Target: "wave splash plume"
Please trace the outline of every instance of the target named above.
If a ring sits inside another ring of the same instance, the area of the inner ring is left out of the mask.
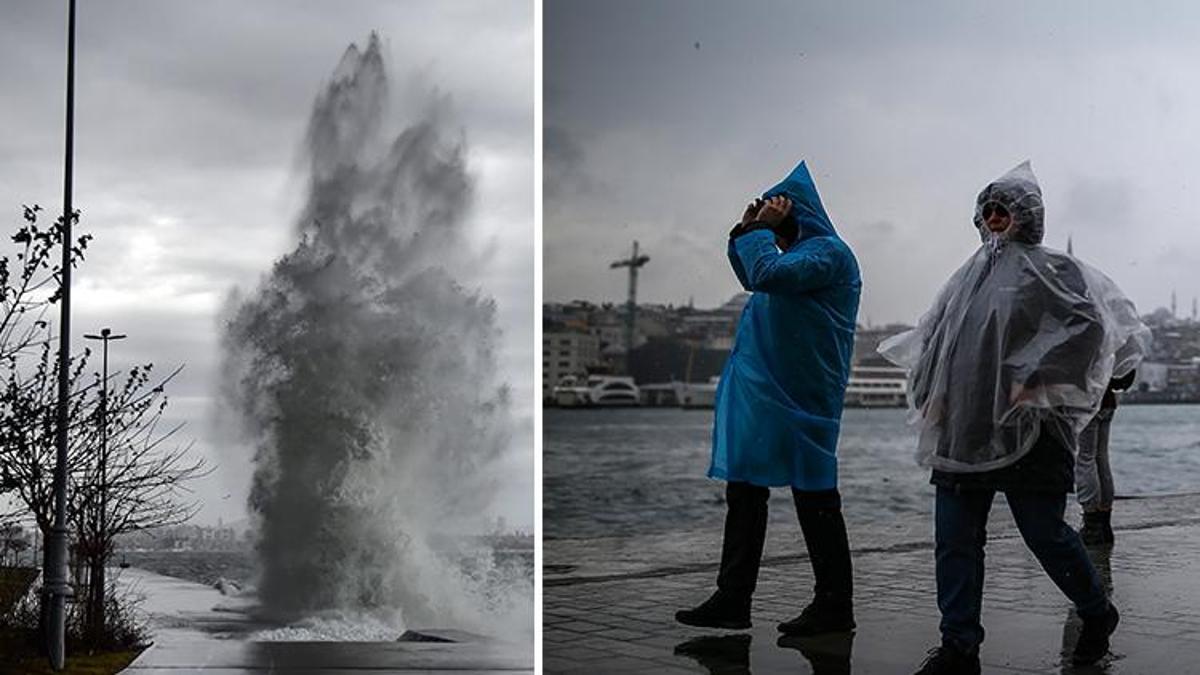
[[[222,337],[221,408],[255,452],[249,505],[257,521],[260,574],[256,593],[268,615],[328,632],[330,616],[370,616],[368,636],[378,635],[377,620],[396,627],[440,625],[493,634],[500,630],[532,632],[532,589],[526,572],[497,562],[487,546],[466,543],[488,528],[487,510],[496,492],[496,467],[513,448],[510,396],[497,371],[495,302],[457,282],[469,264],[468,222],[475,184],[466,167],[466,141],[449,127],[447,99],[430,89],[393,111],[379,38],[373,34],[364,50],[351,45],[315,103],[305,140],[306,201],[297,222],[297,242],[252,291],[232,297]],[[396,118],[412,118],[399,130],[390,129]]]

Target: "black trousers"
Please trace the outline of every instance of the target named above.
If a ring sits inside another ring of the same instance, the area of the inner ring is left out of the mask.
[[[849,606],[852,602],[852,570],[845,524],[842,516],[840,495],[836,489],[820,491],[804,491],[792,489],[793,500],[815,577],[814,600],[818,603],[831,606]],[[729,596],[748,600],[755,590],[765,541],[770,489],[742,482],[728,482],[726,492],[727,509],[721,563],[717,584],[720,591]]]

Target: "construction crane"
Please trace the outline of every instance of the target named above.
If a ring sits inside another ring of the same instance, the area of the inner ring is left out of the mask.
[[[633,243],[632,254],[629,258],[615,261],[610,264],[610,269],[629,267],[628,280],[628,297],[626,305],[625,328],[625,372],[630,373],[630,358],[634,344],[634,336],[636,316],[636,296],[638,269],[646,264],[650,258],[645,255],[639,255],[639,245],[636,239]]]

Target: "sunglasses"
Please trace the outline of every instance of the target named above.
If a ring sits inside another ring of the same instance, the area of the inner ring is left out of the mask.
[[[991,218],[993,214],[995,214],[1000,217],[1005,217],[1009,215],[1008,211],[1005,207],[995,202],[988,202],[983,206],[981,214],[984,220]]]

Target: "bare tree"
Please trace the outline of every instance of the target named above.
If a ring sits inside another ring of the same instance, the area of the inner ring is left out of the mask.
[[[91,351],[86,349],[80,355],[67,357],[70,396],[68,410],[68,518],[73,530],[77,575],[86,585],[86,628],[94,639],[103,635],[107,608],[105,568],[113,550],[114,539],[121,534],[186,522],[199,507],[187,498],[187,482],[206,474],[204,460],[192,458],[189,445],[170,446],[182,425],[165,429],[160,425],[167,402],[164,386],[180,372],[181,366],[160,380],[151,381],[152,365],[132,367],[107,398],[104,424],[108,442],[101,449],[101,374],[84,377]],[[61,295],[60,269],[52,265],[52,252],[63,242],[61,225],[44,231],[37,226],[38,206],[24,208],[25,223],[12,238],[18,249],[12,257],[0,257],[0,398],[0,481],[45,537],[54,522],[53,474],[56,458],[58,354],[51,352],[56,339],[44,313]],[[71,248],[72,266],[82,260],[90,235],[81,236]]]
[[[191,519],[199,505],[188,497],[188,482],[207,474],[206,462],[191,453],[192,443],[171,445],[183,425],[161,428],[162,415],[168,403],[164,388],[183,368],[178,368],[157,383],[151,384],[152,365],[131,368],[121,387],[109,394],[105,423],[108,429],[106,448],[95,444],[89,446],[73,474],[76,490],[71,517],[78,556],[87,573],[89,631],[98,636],[104,633],[107,584],[105,571],[117,538],[128,533],[181,524]],[[100,424],[99,415],[93,414],[94,423]]]
[[[63,242],[63,229],[61,219],[47,230],[38,225],[39,205],[23,206],[23,223],[10,238],[14,246],[0,258],[0,365],[3,369],[3,393],[0,397],[0,452],[8,453],[12,443],[27,441],[44,428],[24,428],[27,424],[53,425],[53,419],[42,419],[27,407],[31,396],[18,393],[27,383],[45,382],[44,373],[28,377],[33,369],[46,367],[46,355],[54,338],[45,314],[61,297],[61,267],[55,263],[58,257],[54,255]],[[38,506],[29,510],[32,514],[49,513],[43,506],[51,504],[51,494],[41,494],[40,486],[47,483],[40,474],[33,483],[40,488],[31,492],[30,483],[6,458],[0,465],[0,491],[16,496],[18,504]],[[70,261],[73,266],[82,260],[91,236],[84,233],[71,247]],[[37,523],[43,534],[50,525],[47,520]],[[9,512],[9,517],[30,515],[25,513]],[[42,467],[53,466],[47,462],[41,462]],[[78,220],[78,211],[72,216]]]
[[[61,266],[55,264],[55,251],[62,244],[63,232],[61,220],[46,230],[37,225],[41,206],[23,206],[24,223],[11,238],[17,249],[9,255],[0,257],[0,359],[11,369],[17,369],[19,357],[54,337],[45,331],[48,324],[45,319],[46,310],[61,298]],[[92,238],[91,234],[82,234],[71,246],[71,264],[73,268],[82,261],[87,247]],[[79,215],[77,211],[73,215],[77,223]]]
[[[86,350],[70,364],[71,392],[68,441],[69,519],[73,531],[76,577],[86,587],[87,625],[92,636],[103,636],[107,586],[105,570],[118,535],[187,522],[199,506],[187,497],[187,483],[206,474],[204,459],[193,457],[190,444],[171,445],[183,424],[163,429],[161,421],[168,402],[164,387],[183,369],[178,368],[159,381],[151,381],[152,365],[132,367],[118,386],[108,394],[106,415],[107,444],[100,446],[101,375],[97,373],[86,387],[81,383],[90,353]],[[52,467],[55,460],[56,408],[56,372],[47,343],[35,368],[28,376],[12,372],[6,387],[0,393],[0,409],[8,413],[0,417],[0,459],[14,480],[13,491],[45,536],[53,521]]]
[[[31,372],[21,372],[28,363],[19,363],[11,368],[0,392],[0,460],[10,481],[11,489],[9,495],[19,502],[44,536],[49,533],[54,518],[53,471],[56,460],[55,444],[56,432],[56,359],[52,359],[50,340],[42,340],[40,355]],[[86,423],[91,403],[88,390],[80,390],[78,385],[89,354],[86,350],[82,356],[72,360],[69,376],[72,393],[69,403],[68,466],[69,480],[75,476],[89,456],[88,448],[94,444],[97,431],[93,425]],[[75,487],[75,481],[70,481],[69,487]]]

